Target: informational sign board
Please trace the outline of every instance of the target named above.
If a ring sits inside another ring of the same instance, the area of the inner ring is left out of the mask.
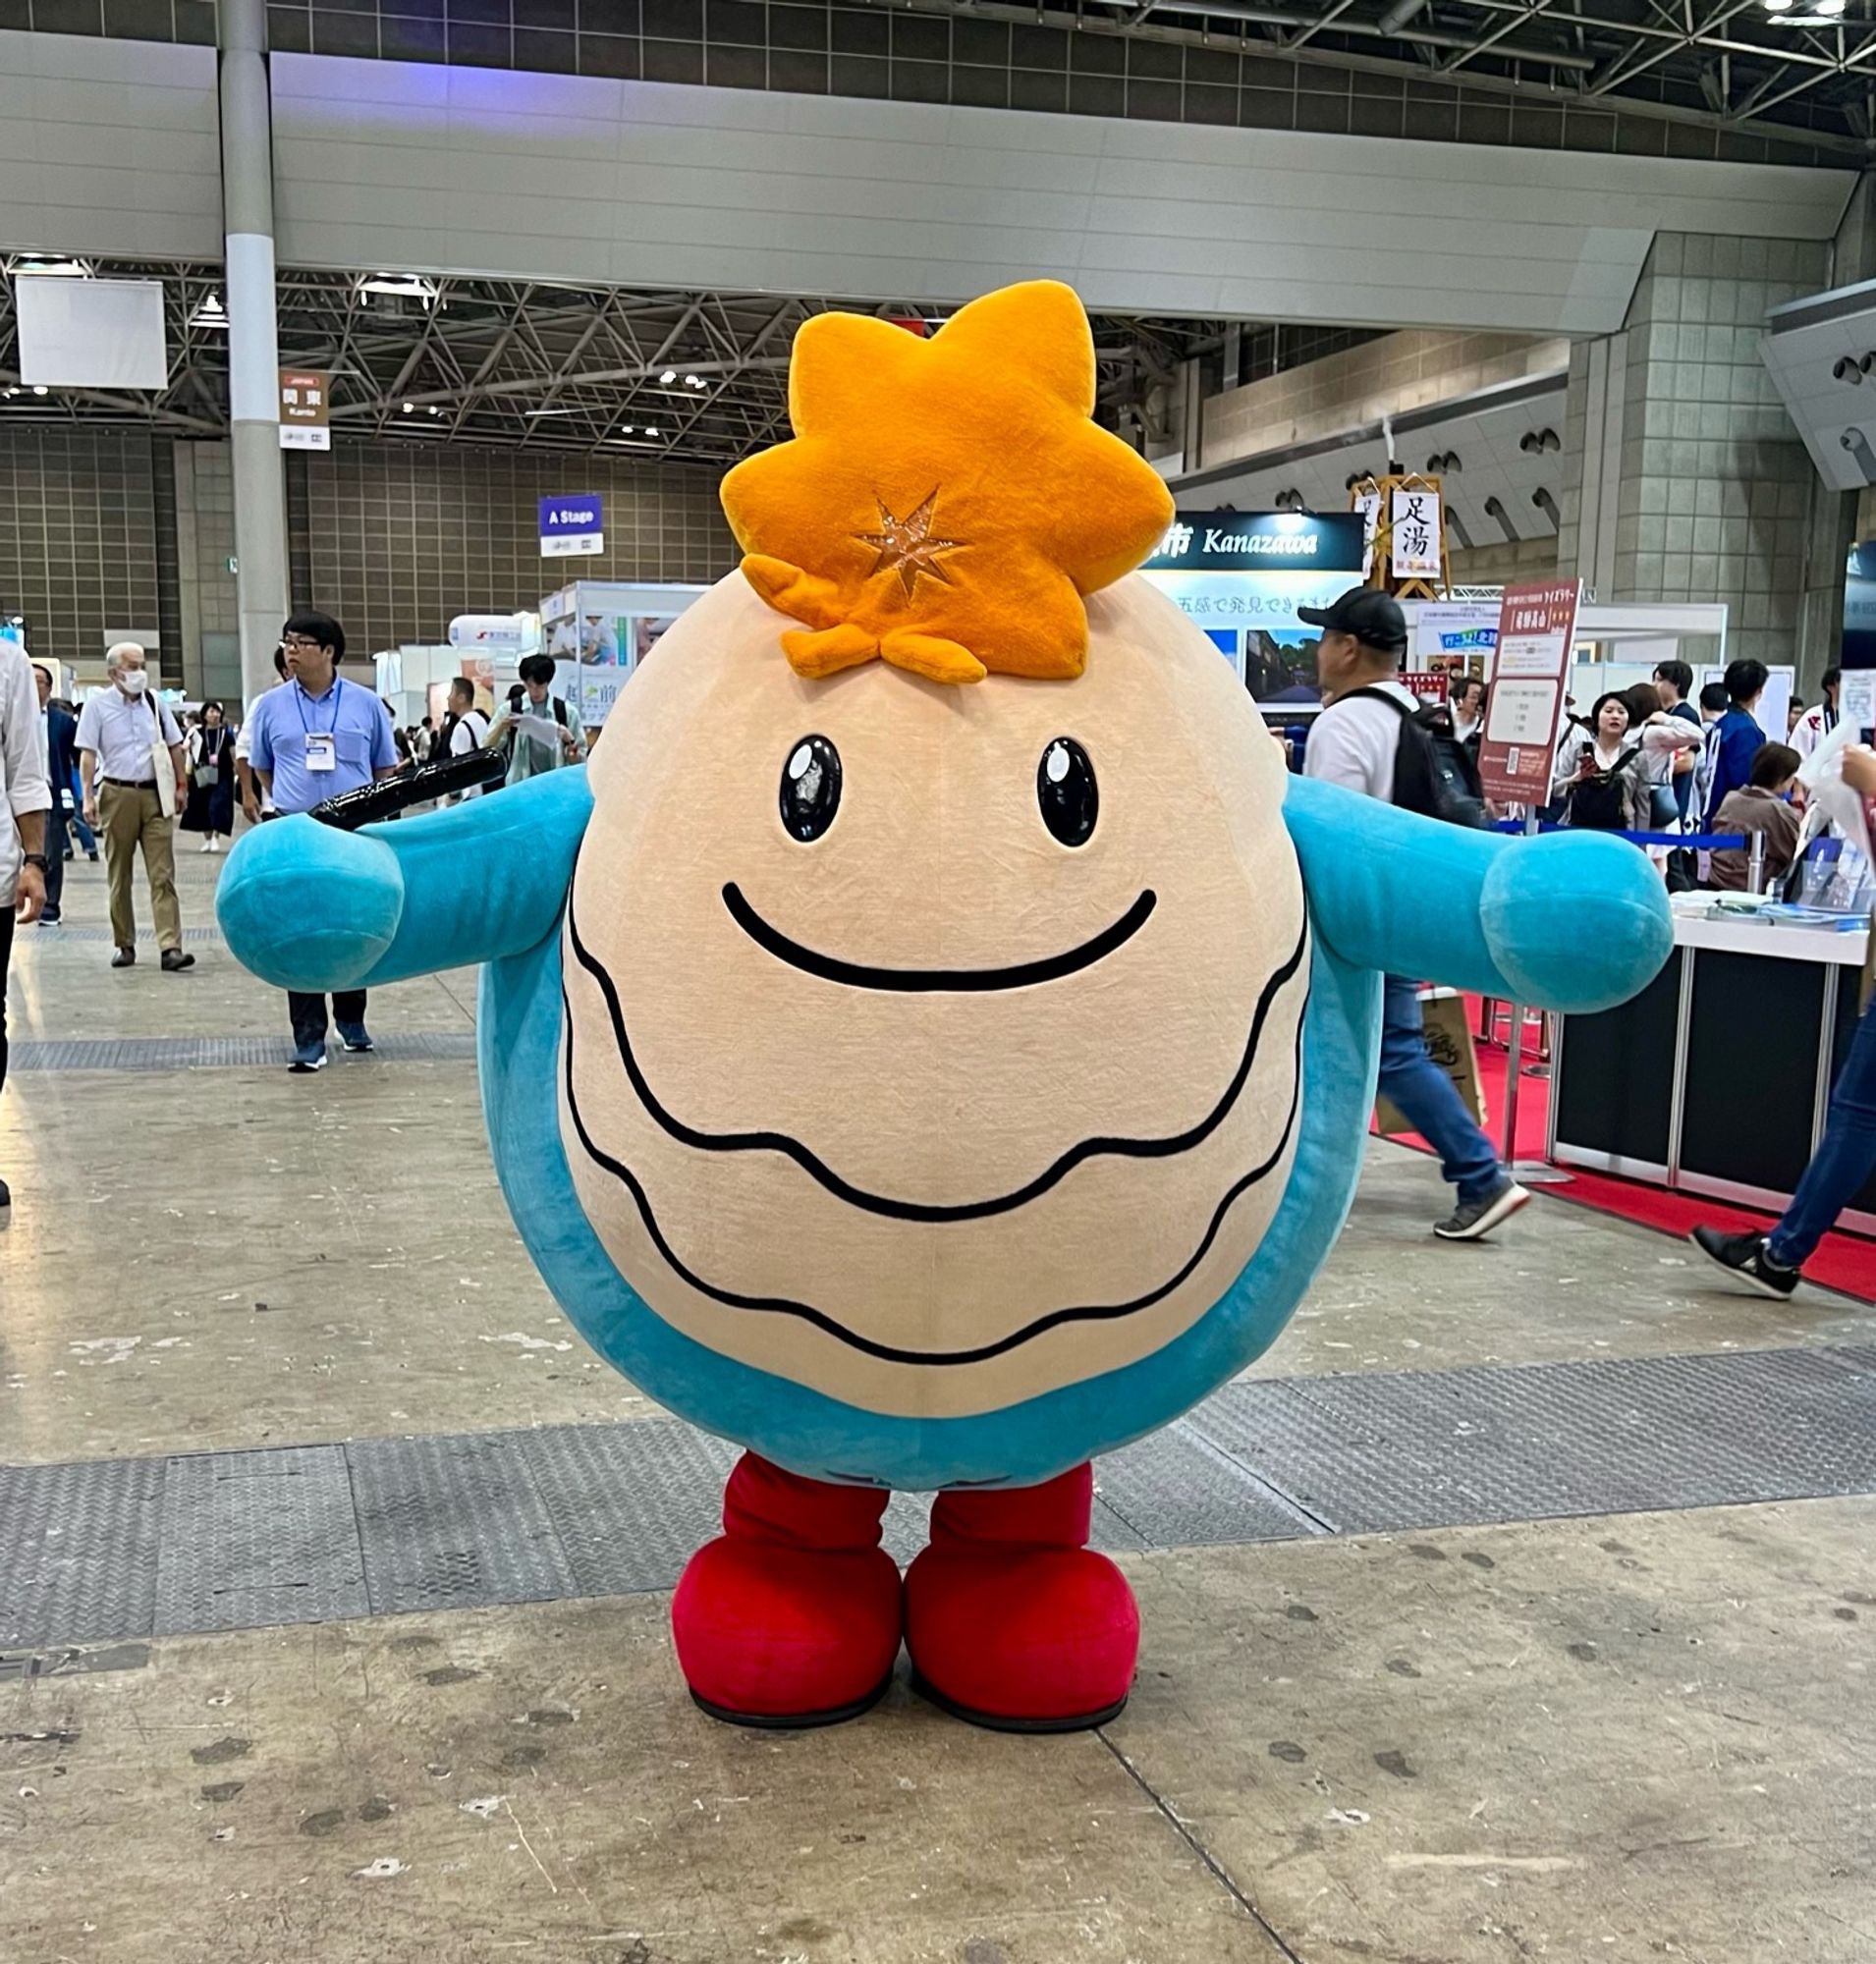
[[[1502,597],[1486,722],[1479,752],[1480,775],[1486,797],[1497,802],[1535,806],[1548,800],[1580,595],[1580,581],[1559,581],[1507,586]]]
[[[170,381],[166,343],[163,283],[159,280],[112,280],[24,273],[13,282],[20,382],[30,387],[164,390]]]
[[[1359,565],[1359,519],[1355,514],[1203,512],[1181,511],[1142,570],[1151,573],[1236,572],[1240,573],[1323,568],[1351,573]]]
[[[1298,607],[1324,607],[1361,581],[1362,526],[1358,514],[1263,513],[1180,511],[1156,552],[1143,564],[1142,575],[1175,602],[1216,643],[1257,700],[1319,704],[1312,654],[1320,630],[1301,622]]]
[[[586,556],[601,554],[604,548],[603,500],[598,492],[546,497],[539,499],[539,526],[540,556],[545,557]]]
[[[1413,655],[1421,666],[1463,670],[1480,663],[1479,674],[1488,669],[1496,646],[1500,609],[1497,601],[1487,602],[1425,602],[1419,606],[1413,631]]]
[[[1391,573],[1396,579],[1440,580],[1443,575],[1442,544],[1443,534],[1441,494],[1429,488],[1396,488],[1392,494],[1390,544]]]
[[[330,375],[324,372],[282,368],[279,374],[279,439],[281,449],[329,451],[332,443],[329,422],[330,399]]]

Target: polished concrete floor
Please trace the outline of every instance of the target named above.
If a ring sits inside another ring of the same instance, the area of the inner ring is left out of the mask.
[[[855,1726],[780,1738],[714,1727],[682,1696],[657,1596],[556,1602],[0,1657],[0,1960],[1301,1960],[1301,1964],[1482,1964],[1501,1959],[1860,1960],[1876,1957],[1876,1500],[1858,1497],[1130,1555],[1147,1632],[1134,1701],[1103,1733],[1048,1742],[994,1738],[943,1720],[902,1691]],[[0,1465],[649,1417],[657,1410],[584,1351],[521,1255],[488,1167],[470,1063],[338,1058],[315,1079],[241,1065],[164,1072],[18,1070],[0,1106],[0,1164],[18,1198],[0,1241]],[[1674,1242],[1542,1199],[1490,1247],[1447,1249],[1425,1232],[1444,1195],[1424,1159],[1373,1146],[1354,1219],[1307,1304],[1255,1374],[1290,1377],[1868,1342],[1868,1312],[1819,1289],[1781,1306],[1714,1291]],[[284,1005],[204,941],[193,973],[110,972],[104,940],[28,929],[9,993],[18,1043],[284,1031]],[[457,975],[381,992],[376,1031],[468,1031],[473,977]],[[186,924],[209,927],[215,859],[181,862]],[[102,877],[81,861],[67,889],[69,924],[102,923]]]

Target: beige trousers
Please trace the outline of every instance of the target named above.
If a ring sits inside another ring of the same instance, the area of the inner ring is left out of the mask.
[[[107,872],[110,924],[113,944],[119,948],[135,946],[136,921],[132,888],[134,855],[141,848],[158,941],[163,950],[181,949],[181,924],[174,866],[174,819],[163,817],[155,789],[136,789],[102,783],[98,789],[99,827]]]

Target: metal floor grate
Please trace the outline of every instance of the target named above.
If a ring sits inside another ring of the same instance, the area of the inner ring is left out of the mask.
[[[168,1071],[176,1068],[285,1065],[292,1057],[291,1038],[268,1036],[184,1037],[16,1041],[11,1048],[12,1070]],[[399,1033],[375,1038],[374,1058],[386,1061],[473,1061],[477,1044],[472,1031],[459,1031]]]
[[[23,931],[16,941],[16,951],[56,946],[60,941],[109,945],[113,938],[108,925],[88,924],[71,924],[61,921],[47,926],[43,933],[29,934]],[[218,927],[194,926],[182,929],[184,944],[198,945],[220,945],[223,939]],[[141,927],[137,930],[137,942],[139,947],[156,945],[157,937],[154,928]]]
[[[0,1469],[0,1646],[64,1644],[670,1588],[691,1551],[715,1532],[732,1446],[673,1419]],[[1176,1425],[1098,1463],[1094,1543],[1114,1552],[1876,1493],[1876,1345],[1241,1383],[1228,1387]],[[886,1519],[886,1544],[903,1562],[923,1541],[922,1502],[895,1495]],[[0,1653],[0,1679],[21,1663]]]

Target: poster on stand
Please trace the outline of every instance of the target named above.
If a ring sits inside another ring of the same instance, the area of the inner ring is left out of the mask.
[[[1413,654],[1419,667],[1484,676],[1489,673],[1497,641],[1500,607],[1496,600],[1484,602],[1425,602],[1419,606],[1413,628]]]
[[[1502,599],[1485,727],[1479,752],[1480,777],[1487,799],[1534,808],[1548,800],[1580,595],[1580,581],[1557,581],[1506,587]]]

